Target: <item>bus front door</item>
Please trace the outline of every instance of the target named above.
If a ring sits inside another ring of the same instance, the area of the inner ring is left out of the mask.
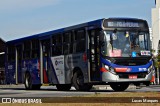
[[[90,30],[89,33],[89,65],[90,63],[89,67],[90,75],[90,80],[93,81],[99,81],[100,79],[99,63],[99,49],[98,45],[99,39],[98,31],[96,30]]]
[[[46,39],[41,41],[42,49],[42,53],[41,54],[42,56],[41,59],[42,57],[41,62],[42,67],[41,72],[41,82],[46,83],[48,83],[48,59],[50,56],[50,39]]]

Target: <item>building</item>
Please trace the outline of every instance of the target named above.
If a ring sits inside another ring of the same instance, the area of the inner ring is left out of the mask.
[[[154,51],[155,49],[154,56],[159,56],[157,54],[159,53],[160,47],[160,0],[155,0],[156,7],[152,9],[152,33],[153,37],[151,38],[153,38],[152,43],[152,47]],[[156,68],[155,74],[156,78],[155,83],[158,84],[159,84],[160,80],[159,82],[160,71],[159,73],[159,68]]]
[[[152,28],[149,28],[150,40],[151,41],[150,45],[152,48],[153,50],[152,42],[153,44],[153,39]]]
[[[157,51],[153,54],[156,55],[158,54],[158,46],[160,42],[159,43],[160,39],[160,0],[155,0],[156,7],[152,9],[152,30],[153,38],[152,36],[153,41],[152,42],[152,46],[153,50]]]
[[[5,41],[4,40],[0,38],[0,84],[4,84],[5,76]]]

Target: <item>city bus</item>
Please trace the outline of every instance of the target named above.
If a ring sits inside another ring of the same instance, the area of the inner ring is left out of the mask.
[[[114,91],[125,91],[131,83],[137,85],[142,84],[149,85],[153,77],[154,66],[153,65],[151,50],[150,38],[148,25],[146,21],[142,19],[132,18],[105,18],[103,19],[95,20],[77,25],[59,29],[46,32],[13,40],[6,42],[6,58],[5,62],[6,84],[24,84],[26,89],[30,90],[33,89],[39,89],[44,84],[55,85],[58,90],[66,91],[71,89],[73,85],[77,91],[89,91],[93,85],[110,85]]]

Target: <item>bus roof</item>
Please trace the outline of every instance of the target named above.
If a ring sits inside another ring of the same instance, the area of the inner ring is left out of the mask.
[[[59,29],[46,32],[33,35],[17,39],[5,42],[8,44],[18,43],[22,42],[26,40],[34,39],[38,38],[36,39],[41,39],[49,37],[50,35],[54,35],[54,34],[66,32],[70,30],[77,29],[87,26],[90,27],[95,26],[97,28],[102,28],[102,23],[104,19],[100,19],[96,20],[80,24],[64,28]]]
[[[91,27],[96,28],[103,28],[103,24],[102,23],[104,22],[105,18],[101,18],[103,19],[100,19],[84,23],[68,27],[59,29],[46,32],[38,34],[36,34],[34,35],[21,38],[5,42],[8,44],[20,43],[27,40],[36,39],[43,39],[48,38],[51,36],[49,35],[54,35],[54,34],[66,32],[71,30],[78,29],[84,27],[88,26],[86,27],[90,28],[89,27],[93,28]],[[118,20],[116,21],[121,20],[125,20],[138,21],[142,21],[146,22],[146,21],[141,19],[135,18],[126,18],[116,17],[118,18],[112,17],[114,18],[109,18],[105,20]]]

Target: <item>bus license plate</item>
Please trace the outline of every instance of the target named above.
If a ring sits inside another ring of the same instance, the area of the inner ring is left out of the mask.
[[[137,79],[137,75],[129,75],[129,79]]]

